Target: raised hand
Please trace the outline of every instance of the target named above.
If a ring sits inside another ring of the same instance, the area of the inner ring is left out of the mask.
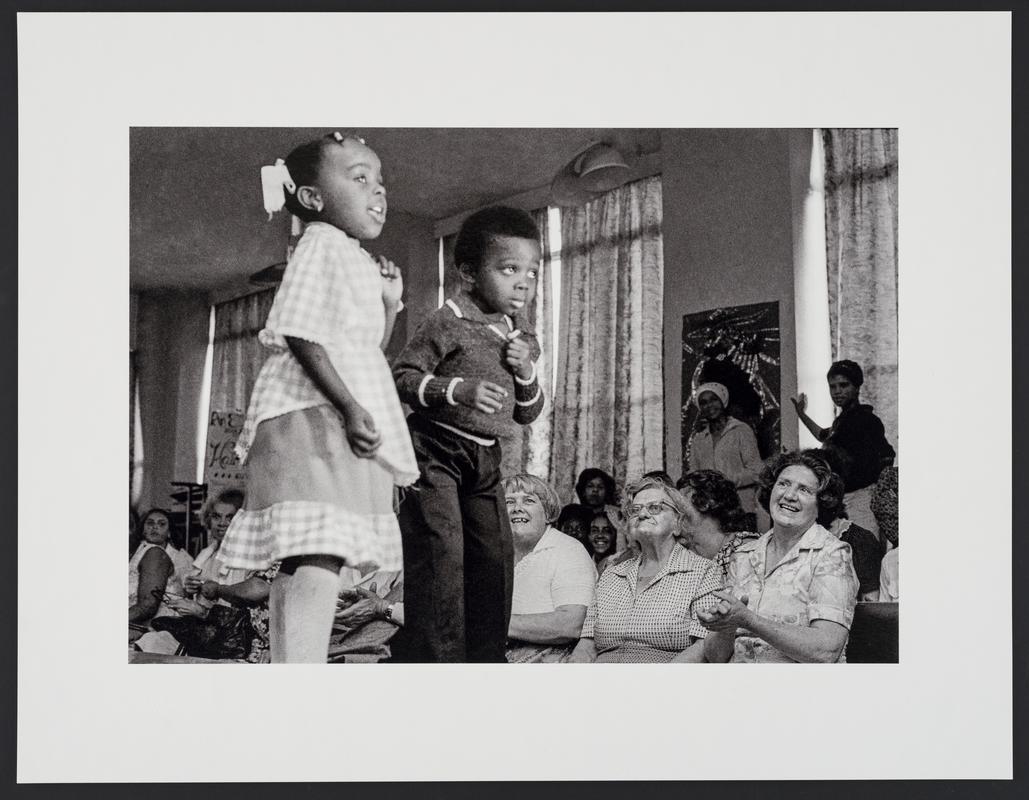
[[[795,408],[797,414],[800,415],[805,412],[807,405],[807,399],[805,393],[799,393],[797,397],[793,398],[790,398]]]
[[[385,306],[390,307],[396,306],[400,302],[403,291],[403,283],[402,274],[396,264],[383,256],[378,256],[378,261],[380,274],[382,278],[382,299]]]
[[[492,414],[501,409],[503,400],[507,395],[507,391],[497,384],[483,380],[466,380],[457,384],[453,393],[454,399],[466,406],[474,408],[484,413]]]
[[[523,380],[528,380],[532,374],[531,348],[528,343],[520,337],[520,331],[516,330],[509,334],[507,343],[504,349],[504,360],[506,368]]]
[[[356,403],[344,411],[343,416],[346,437],[354,454],[360,458],[369,458],[376,452],[381,443],[381,435],[377,430],[373,418],[363,407]]]

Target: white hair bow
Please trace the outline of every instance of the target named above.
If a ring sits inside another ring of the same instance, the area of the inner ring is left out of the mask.
[[[278,158],[273,166],[262,166],[261,175],[264,203],[264,207],[271,221],[274,213],[282,209],[285,203],[285,191],[294,194],[296,190],[296,186],[282,158]]]

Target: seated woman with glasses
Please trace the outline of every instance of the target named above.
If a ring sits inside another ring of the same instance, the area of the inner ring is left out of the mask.
[[[682,534],[685,507],[682,496],[662,480],[653,477],[644,479],[627,489],[625,511],[631,535],[639,544],[639,550],[630,558],[607,567],[598,583],[595,601],[588,610],[580,639],[569,662],[637,662],[702,661],[704,630],[697,612],[713,608],[719,599],[713,593],[721,588],[720,573],[710,568],[711,562],[678,543]]]

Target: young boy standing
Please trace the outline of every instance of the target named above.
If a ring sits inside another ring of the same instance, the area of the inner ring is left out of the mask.
[[[454,253],[465,291],[451,298],[423,323],[395,362],[393,373],[401,399],[413,409],[408,421],[421,477],[403,499],[398,515],[404,550],[405,627],[393,650],[397,662],[504,662],[513,577],[512,539],[500,477],[501,454],[498,439],[537,419],[545,401],[534,370],[540,347],[525,318],[534,295],[541,256],[538,227],[527,213],[507,207],[490,207],[468,217],[458,235]]]

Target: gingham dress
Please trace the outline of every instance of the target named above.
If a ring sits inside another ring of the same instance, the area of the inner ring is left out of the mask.
[[[417,479],[418,471],[408,431],[389,367],[380,347],[385,325],[379,267],[357,242],[332,225],[316,222],[308,225],[290,261],[259,340],[271,350],[255,383],[244,427],[237,444],[237,454],[245,464],[262,422],[319,407],[329,415],[336,413],[289,350],[285,337],[299,338],[322,345],[347,388],[373,418],[382,443],[371,461],[377,462],[382,479],[404,487]],[[394,513],[360,513],[342,503],[280,498],[270,506],[254,508],[249,493],[246,505],[232,521],[221,548],[221,558],[229,567],[259,570],[286,556],[314,553],[337,555],[351,563],[374,562],[384,569],[401,569],[402,551]],[[341,421],[328,427],[346,443]],[[288,442],[277,442],[278,453],[288,453]],[[367,466],[355,460],[355,470]],[[346,475],[339,478],[346,489]]]
[[[599,579],[595,601],[588,610],[580,637],[594,639],[599,661],[650,663],[668,662],[690,645],[693,639],[704,638],[707,632],[697,617],[697,610],[710,610],[718,600],[709,592],[722,587],[721,572],[710,568],[713,563],[677,544],[661,569],[647,585],[637,591],[636,585],[641,558],[640,554],[607,568]]]

